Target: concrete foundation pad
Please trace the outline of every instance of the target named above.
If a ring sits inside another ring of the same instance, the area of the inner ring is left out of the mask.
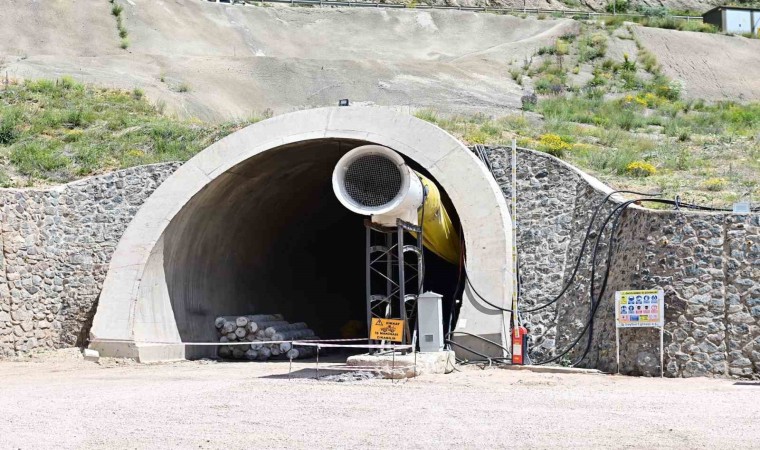
[[[507,365],[503,368],[511,370],[522,370],[540,373],[576,374],[602,374],[604,373],[596,369],[575,368],[571,367],[553,366],[531,365]]]
[[[137,361],[141,363],[150,363],[170,361],[178,361],[185,360],[185,347],[181,345],[146,344],[137,344],[138,356]]]
[[[424,374],[443,374],[454,371],[455,356],[453,350],[427,353],[420,352],[413,354],[390,354],[374,355],[366,354],[350,356],[345,363],[353,368],[376,372],[386,378],[398,379],[415,377]]]

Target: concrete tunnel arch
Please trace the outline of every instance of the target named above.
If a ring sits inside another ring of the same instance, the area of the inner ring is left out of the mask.
[[[481,295],[508,308],[512,294],[511,267],[511,221],[503,194],[488,170],[461,142],[437,126],[403,113],[376,107],[339,107],[312,109],[281,115],[249,126],[230,135],[197,154],[160,185],[139,209],[114,251],[90,331],[90,346],[105,356],[135,358],[141,361],[167,360],[206,356],[212,347],[183,346],[175,343],[209,341],[214,315],[221,314],[226,296],[241,296],[233,291],[219,292],[230,280],[246,278],[246,273],[237,271],[233,277],[189,293],[193,287],[224,276],[218,268],[240,264],[234,247],[219,247],[226,236],[235,236],[242,226],[231,212],[220,218],[213,213],[231,199],[247,199],[226,210],[246,215],[244,203],[266,202],[264,194],[281,186],[297,186],[299,177],[328,168],[344,153],[356,146],[370,143],[390,147],[428,172],[448,195],[459,217],[467,251],[466,271]],[[468,287],[464,293],[456,329],[502,343],[508,339],[509,315],[480,303]],[[266,230],[295,223],[289,230],[298,234],[300,208],[295,191],[286,191],[270,202],[265,213],[249,218],[265,223],[273,217],[288,216]],[[463,334],[458,339],[470,348],[500,356],[500,349]],[[216,261],[205,262],[197,256],[210,255],[214,248],[228,248]],[[199,316],[208,315],[206,325],[185,323],[193,311]],[[185,265],[182,252],[195,251],[194,265]],[[279,161],[288,160],[281,155],[291,155],[288,172]],[[273,173],[284,173],[278,180],[266,178]],[[364,306],[363,293],[356,299]],[[355,244],[363,252],[363,240]],[[318,210],[311,218],[320,218]],[[299,164],[291,164],[295,156]]]

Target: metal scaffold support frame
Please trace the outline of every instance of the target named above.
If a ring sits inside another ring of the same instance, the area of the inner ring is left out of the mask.
[[[366,239],[366,284],[367,328],[371,329],[373,318],[392,318],[404,320],[405,325],[401,345],[411,345],[412,352],[416,345],[417,329],[417,300],[423,289],[424,269],[422,228],[397,218],[397,227],[385,227],[365,219]],[[386,342],[370,340],[371,345]],[[410,256],[417,261],[409,262]]]

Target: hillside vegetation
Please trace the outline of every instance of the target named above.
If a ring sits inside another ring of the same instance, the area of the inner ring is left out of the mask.
[[[760,195],[760,104],[760,82],[744,74],[760,68],[757,39],[647,28],[623,22],[618,16],[599,21],[522,18],[450,11],[244,7],[180,0],[170,2],[104,0],[85,8],[73,3],[39,3],[24,9],[20,0],[12,0],[15,27],[35,30],[27,34],[0,27],[0,67],[12,77],[0,87],[0,186],[19,187],[62,182],[123,167],[170,160],[185,160],[235,129],[254,121],[251,111],[280,112],[333,104],[340,98],[414,108],[418,116],[440,125],[469,143],[507,144],[515,137],[521,145],[560,156],[616,187],[681,194],[688,200],[726,205],[738,199]],[[644,25],[672,28],[673,24],[653,13]],[[676,28],[712,31],[693,22]],[[61,73],[75,73],[88,84],[66,77],[55,79]]]
[[[186,160],[202,149],[246,123],[207,124],[196,121],[180,120],[163,115],[161,107],[149,104],[141,90],[126,91],[86,86],[66,77],[56,80],[41,80],[11,83],[0,90],[0,187],[20,187],[55,182],[65,182],[84,176],[137,165],[166,161]]]
[[[676,89],[659,75],[639,89],[615,98],[606,97],[605,92],[625,88],[625,76],[611,70],[606,87],[583,92],[546,96],[533,105],[526,99],[526,108],[535,110],[492,118],[485,116],[465,116],[447,117],[428,110],[419,111],[418,116],[449,130],[469,143],[508,144],[514,136],[521,145],[558,156],[596,175],[613,186],[663,192],[668,195],[681,194],[687,199],[725,205],[750,192],[757,197],[760,168],[760,104],[711,104],[679,101]],[[219,125],[178,119],[164,115],[159,106],[151,105],[139,90],[127,91],[86,86],[64,78],[55,81],[41,80],[12,84],[0,91],[0,182],[3,187],[21,187],[63,182],[120,168],[165,161],[184,161],[217,140],[259,118]]]
[[[509,144],[514,137],[520,145],[544,151],[567,160],[616,187],[661,192],[671,197],[677,194],[694,201],[726,205],[743,198],[758,198],[760,191],[760,103],[712,102],[682,98],[683,85],[664,76],[654,55],[642,47],[630,30],[604,24],[584,24],[579,33],[562,36],[553,45],[539,49],[533,57],[513,62],[511,72],[514,79],[538,94],[523,96],[523,112],[499,117],[477,116],[445,116],[428,109],[418,112],[418,117],[433,122],[472,143]],[[612,41],[631,41],[632,54],[624,53],[618,57],[607,54]]]

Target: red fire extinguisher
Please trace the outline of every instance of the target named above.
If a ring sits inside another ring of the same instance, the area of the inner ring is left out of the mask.
[[[528,331],[525,327],[520,326],[513,328],[512,339],[512,364],[521,365],[525,364],[525,358],[524,356],[527,351],[527,335]]]

